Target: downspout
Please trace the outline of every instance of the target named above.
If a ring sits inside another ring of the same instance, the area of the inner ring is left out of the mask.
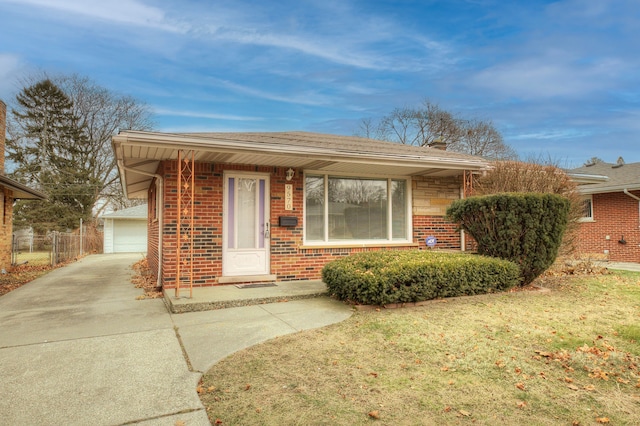
[[[460,232],[461,251],[464,252],[466,251],[466,243],[465,232],[461,227]],[[463,176],[463,185],[460,189],[460,199],[464,199],[465,197],[464,184],[464,174]]]
[[[162,287],[162,283],[161,279],[162,275],[163,235],[163,211],[162,206],[164,205],[163,200],[163,178],[160,174],[146,172],[124,166],[122,160],[118,160],[118,164],[121,169],[132,172],[156,178],[156,210],[158,217],[158,254],[157,287],[158,288]]]
[[[622,190],[625,194],[638,201],[639,211],[639,228],[640,226],[640,197],[638,197],[629,192],[626,188]]]

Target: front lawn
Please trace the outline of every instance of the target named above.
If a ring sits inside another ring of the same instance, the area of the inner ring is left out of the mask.
[[[566,278],[548,278],[545,284],[551,292],[525,291],[439,300],[414,308],[357,312],[345,322],[321,329],[285,336],[234,354],[216,365],[205,375],[199,390],[213,424],[234,425],[291,425],[298,424],[359,425],[375,423],[388,425],[455,424],[564,425],[637,424],[640,415],[640,273],[617,272],[609,275]]]

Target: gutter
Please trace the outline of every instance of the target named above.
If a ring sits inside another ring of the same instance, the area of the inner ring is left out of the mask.
[[[157,282],[157,286],[158,288],[162,287],[162,279],[161,281],[162,273],[163,239],[163,209],[158,207],[158,204],[161,208],[164,204],[163,199],[163,178],[160,174],[146,172],[127,167],[124,165],[122,160],[118,160],[117,162],[120,169],[156,178],[156,210],[158,217],[158,259]]]
[[[624,188],[623,191],[625,194],[638,201],[639,211],[639,228],[640,226],[640,197],[636,196],[629,192],[630,191],[626,188]]]

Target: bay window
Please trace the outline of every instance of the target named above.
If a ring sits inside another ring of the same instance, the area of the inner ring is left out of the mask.
[[[404,179],[392,179],[343,177],[315,174],[306,174],[305,179],[305,241],[309,243],[334,243],[363,242],[406,241],[410,240],[408,221],[408,181]]]

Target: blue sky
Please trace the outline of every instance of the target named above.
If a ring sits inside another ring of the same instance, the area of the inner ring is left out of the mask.
[[[395,107],[418,106],[425,98],[460,116],[492,121],[522,158],[547,156],[567,166],[579,166],[593,155],[614,163],[620,155],[628,162],[640,162],[640,2],[636,0],[574,0],[548,1],[460,0],[438,1],[387,0],[282,0],[278,1],[210,0],[0,0],[0,97],[9,103],[19,88],[19,78],[42,71],[86,76],[112,91],[133,96],[152,106],[159,131],[271,131],[300,130],[353,135],[363,117],[380,117]]]

